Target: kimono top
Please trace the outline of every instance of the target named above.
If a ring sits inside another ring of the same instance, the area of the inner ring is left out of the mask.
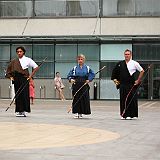
[[[113,80],[114,79],[118,79],[116,80],[120,81],[121,84],[134,84],[135,80],[134,75],[134,73],[138,70],[140,73],[143,69],[138,62],[137,62],[133,60],[131,60],[126,64],[125,60],[118,62],[114,69],[113,70],[111,79]]]
[[[18,58],[11,60],[10,64],[9,64],[7,69],[6,76],[7,78],[14,77],[15,73],[19,73],[25,76],[26,77],[30,76],[29,75],[29,73],[28,68],[31,67],[35,68],[39,66],[32,60],[32,59],[25,56],[21,57],[23,58]]]
[[[83,63],[82,69],[79,64],[76,66],[71,70],[70,71],[67,76],[68,81],[69,80],[72,79],[76,79],[77,77],[86,78],[86,80],[92,81],[94,79],[95,75],[92,69],[88,68],[90,67],[88,66],[84,64]]]

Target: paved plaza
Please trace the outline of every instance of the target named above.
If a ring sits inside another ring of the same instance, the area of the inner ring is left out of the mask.
[[[78,160],[160,160],[160,101],[139,101],[139,118],[136,120],[120,120],[119,111],[119,101],[111,101],[107,100],[103,101],[91,101],[92,114],[88,116],[85,116],[81,119],[74,119],[71,113],[68,114],[67,111],[71,104],[71,100],[62,101],[58,100],[50,100],[36,99],[34,105],[31,105],[32,111],[27,117],[16,117],[14,111],[14,103],[6,113],[5,110],[10,104],[11,100],[3,99],[5,100],[0,100],[0,160]]]

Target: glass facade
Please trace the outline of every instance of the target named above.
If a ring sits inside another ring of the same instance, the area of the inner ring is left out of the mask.
[[[32,0],[22,0],[18,1],[12,0],[3,0],[5,1],[0,1],[0,17],[30,17],[32,16],[33,6]]]
[[[40,79],[51,79],[55,76],[55,72],[60,71],[62,79],[66,79],[69,70],[76,65],[76,56],[81,53],[86,56],[86,64],[90,66],[95,72],[104,66],[107,68],[102,72],[97,74],[95,80],[98,80],[99,98],[102,99],[118,99],[119,95],[114,84],[110,79],[113,68],[118,61],[124,59],[123,53],[125,49],[129,49],[133,51],[133,59],[138,61],[146,69],[151,63],[153,66],[147,73],[139,92],[139,97],[143,99],[158,99],[160,95],[159,83],[160,79],[159,71],[160,63],[160,44],[158,39],[155,39],[156,43],[143,40],[144,42],[138,40],[138,38],[133,40],[127,40],[123,41],[123,35],[122,37],[122,41],[114,40],[97,40],[79,40],[81,41],[70,39],[62,41],[63,39],[56,41],[43,40],[43,35],[41,41],[35,40],[27,40],[23,42],[18,40],[6,42],[0,41],[0,77],[2,80],[5,76],[6,67],[11,59],[16,57],[16,47],[23,45],[26,49],[26,56],[31,57],[38,65],[46,56],[47,59],[39,71],[36,73],[35,78]],[[71,18],[80,17],[80,18],[87,17],[138,17],[156,17],[160,16],[160,0],[19,0],[4,0],[0,2],[0,18],[4,19],[7,18],[29,18],[64,18],[73,17]],[[84,35],[89,37],[90,35]]]
[[[132,50],[132,44],[102,44],[101,47],[101,60],[120,60],[124,59],[124,58],[123,54],[126,49],[128,49]],[[113,55],[114,53],[114,57]]]
[[[158,0],[103,0],[103,16],[137,16],[159,16],[160,14],[160,10],[159,5],[160,7],[160,1]]]
[[[5,60],[3,61],[8,60],[10,59],[10,46],[8,45],[0,45],[0,51],[1,55],[0,56],[0,60],[2,61]]]
[[[78,54],[85,54],[86,59],[93,60],[91,61],[95,61],[99,60],[99,55],[101,54],[97,54],[100,52],[99,45],[100,44],[78,44]]]
[[[52,17],[57,16],[55,17],[74,16],[85,16],[83,17],[90,16],[94,16],[94,17],[99,15],[99,0],[53,0],[20,0],[22,1],[14,0],[11,1],[5,0],[4,1],[0,1],[0,17],[46,17]]]
[[[117,62],[124,59],[124,52],[127,48],[128,49],[132,50],[132,44],[102,44],[101,47],[101,67],[106,66],[106,71],[102,72],[101,75],[101,82],[102,82],[101,86],[100,95],[100,99],[115,99],[119,98],[119,94],[118,96],[116,88],[111,78],[111,74],[113,69]],[[105,86],[107,87],[104,87]]]
[[[28,57],[32,57],[32,45],[30,44],[12,44],[11,47],[11,59],[16,58],[17,57],[16,52],[16,48],[20,46],[21,46],[25,47],[26,53],[26,54]]]
[[[155,64],[153,70],[153,99],[160,99],[160,62],[159,64]]]
[[[35,0],[35,16],[70,16],[97,16],[99,9],[99,0],[74,0],[76,1],[70,0],[50,0],[45,1],[43,0]],[[87,9],[90,8],[89,10]]]
[[[160,43],[153,43],[155,44],[149,43],[138,43],[140,44],[135,43],[134,45],[133,43],[133,56],[135,60],[136,60],[143,65],[142,66],[146,71],[143,82],[140,88],[139,93],[139,97],[143,99],[160,99],[160,67],[159,69],[160,63],[160,53],[159,55],[160,49]],[[150,68],[147,67],[150,66]]]
[[[159,55],[160,49],[160,45],[158,44],[144,43],[140,43],[138,44],[134,44],[133,47],[133,58],[137,60],[142,60],[143,58],[143,62],[145,60],[155,60],[155,61],[160,59],[160,53]]]
[[[36,61],[41,61],[46,57],[47,57],[47,61],[54,62],[54,43],[53,45],[45,44],[33,44],[33,59]]]
[[[76,59],[77,53],[77,44],[57,44],[55,50],[55,61],[73,61],[71,60]]]
[[[0,1],[0,17],[4,18],[13,17],[35,17],[33,18],[40,17],[75,17],[99,17],[99,16],[103,17],[107,17],[128,16],[160,16],[160,1],[158,0],[73,0],[23,0],[17,1],[19,0],[3,0],[5,1]]]
[[[72,44],[63,44],[65,43],[59,44],[44,44],[46,43],[40,44],[24,44],[18,43],[20,44],[16,44],[12,43],[14,44],[8,44],[0,45],[0,65],[3,69],[0,74],[1,78],[4,78],[4,69],[6,69],[7,65],[11,59],[17,57],[16,54],[16,48],[19,46],[24,46],[26,50],[26,56],[31,57],[38,65],[44,58],[48,57],[47,58],[45,62],[41,68],[36,74],[35,77],[38,78],[53,78],[55,74],[58,70],[61,74],[62,78],[66,78],[68,73],[70,69],[76,65],[76,58],[78,54],[83,53],[86,57],[86,64],[91,66],[94,70],[98,71],[99,67],[99,45],[97,44],[80,44],[76,43]]]
[[[105,65],[106,67],[103,71],[97,74],[95,79],[98,83],[98,95],[99,99],[119,99],[119,94],[114,84],[111,80],[111,74],[114,67],[116,63],[124,58],[124,50],[127,48],[133,50],[133,59],[139,62],[146,71],[144,77],[143,82],[139,89],[139,98],[144,99],[159,99],[160,97],[160,63],[160,55],[158,54],[160,51],[160,43],[134,43],[118,44],[114,42],[109,44],[99,43],[84,42],[80,43],[76,42],[72,43],[68,42],[63,43],[37,43],[39,42],[33,43],[34,42],[26,43],[12,43],[0,44],[0,78],[3,79],[5,78],[5,72],[8,64],[11,59],[16,57],[16,47],[20,46],[24,46],[26,49],[26,56],[33,58],[38,64],[47,56],[47,59],[35,76],[36,79],[43,79],[45,85],[45,81],[52,79],[57,71],[61,73],[61,76],[65,82],[70,93],[69,85],[66,79],[68,72],[77,64],[76,59],[77,55],[81,53],[86,56],[86,63],[96,72]],[[152,64],[149,70],[148,68]],[[91,91],[93,89],[91,85]]]

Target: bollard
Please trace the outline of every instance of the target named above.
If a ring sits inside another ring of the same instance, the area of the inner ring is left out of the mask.
[[[97,100],[97,82],[94,82],[94,100]]]

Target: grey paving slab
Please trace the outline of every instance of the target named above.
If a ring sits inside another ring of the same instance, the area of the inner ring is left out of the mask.
[[[22,117],[15,117],[14,110],[14,104],[6,113],[5,110],[10,104],[10,100],[0,100],[0,160],[55,160],[53,159],[60,160],[160,160],[160,154],[159,150],[160,146],[160,101],[139,101],[139,118],[136,120],[120,120],[119,113],[119,101],[91,101],[92,114],[90,116],[86,116],[82,119],[73,119],[72,114],[67,114],[67,108],[71,105],[71,101],[45,100],[35,100],[35,104],[31,106],[33,111],[26,118]]]

